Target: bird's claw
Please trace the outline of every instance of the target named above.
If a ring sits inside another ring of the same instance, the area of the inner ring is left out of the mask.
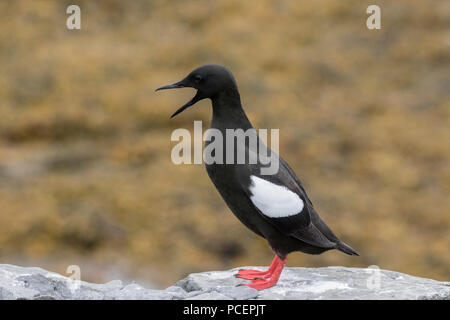
[[[252,269],[240,269],[237,274],[233,275],[237,278],[245,279],[248,280],[265,279],[271,276],[269,271],[263,271]]]
[[[264,279],[269,277],[269,275],[260,275],[262,276],[249,274],[248,275],[242,274],[235,274],[234,277],[242,279],[249,280]]]
[[[254,289],[261,290],[269,288],[275,285],[277,281],[276,280],[268,279],[263,279],[259,278],[252,281],[251,283],[247,284],[240,284],[243,286],[247,286]]]

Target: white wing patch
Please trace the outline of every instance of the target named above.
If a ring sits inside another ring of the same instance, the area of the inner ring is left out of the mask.
[[[250,198],[253,204],[265,215],[272,218],[278,218],[291,216],[300,213],[304,207],[304,203],[298,195],[285,187],[275,184],[263,179],[252,175],[250,178],[251,179],[250,190],[252,194]]]

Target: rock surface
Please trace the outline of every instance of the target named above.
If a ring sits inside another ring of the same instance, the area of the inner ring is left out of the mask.
[[[147,289],[135,283],[125,285],[119,280],[112,281],[105,284],[96,284],[73,280],[64,276],[35,267],[29,268],[0,264],[0,299],[179,299],[210,300],[219,299],[223,300],[230,299],[246,300],[251,299],[450,299],[450,282],[443,282],[411,276],[397,272],[374,269],[368,269],[337,267],[313,268],[286,268],[281,275],[278,285],[269,289],[260,291],[244,286],[236,285],[249,282],[233,276],[239,268],[226,271],[216,271],[191,274],[174,285],[163,290]]]

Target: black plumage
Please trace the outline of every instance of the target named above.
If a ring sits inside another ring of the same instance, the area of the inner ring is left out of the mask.
[[[249,286],[259,289],[263,289],[274,285],[277,281],[289,253],[296,251],[312,254],[319,254],[331,249],[336,249],[350,255],[359,255],[351,247],[341,241],[319,217],[300,180],[286,162],[275,154],[279,163],[279,169],[274,175],[262,175],[260,170],[264,165],[259,161],[255,164],[233,164],[219,163],[206,164],[207,173],[230,209],[241,222],[251,230],[268,241],[276,256],[269,270],[263,272],[256,270],[242,270],[237,276],[246,279],[253,279]],[[197,88],[197,94],[188,102],[174,113],[172,117],[176,115],[200,100],[208,98],[212,101],[213,114],[211,124],[211,128],[219,130],[226,138],[226,129],[238,129],[247,130],[253,128],[242,107],[238,88],[234,77],[227,68],[217,65],[205,65],[194,70],[184,79],[176,83],[158,88],[158,90],[187,87]],[[250,139],[245,139],[244,146],[235,145],[235,155],[238,147],[243,147],[247,155],[256,151],[250,143]],[[284,210],[291,210],[297,206],[300,212],[277,215],[276,208],[280,207]],[[226,156],[226,143],[224,138],[224,159]],[[264,192],[268,192],[268,198],[264,197]],[[280,202],[276,199],[279,192]],[[206,146],[213,142],[207,141]]]

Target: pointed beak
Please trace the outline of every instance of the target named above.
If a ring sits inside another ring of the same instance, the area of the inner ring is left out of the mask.
[[[156,91],[164,90],[169,89],[181,88],[185,87],[180,80],[179,82],[178,82],[171,84],[160,87],[155,90]]]
[[[194,97],[181,107],[173,114],[172,113],[171,118],[175,117],[175,116],[183,111],[189,107],[193,105],[201,99],[198,91],[197,91]],[[184,85],[183,80],[178,82],[160,87],[155,90],[156,91],[164,90],[169,89],[175,89],[177,88],[192,87],[188,85]]]

